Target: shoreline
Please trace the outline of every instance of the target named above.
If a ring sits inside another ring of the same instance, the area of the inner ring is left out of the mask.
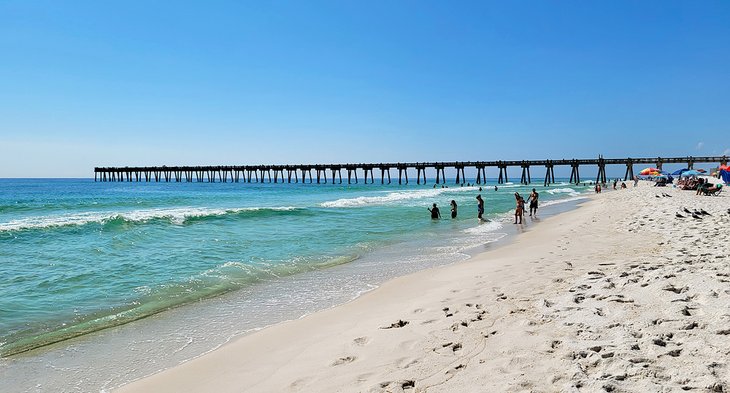
[[[382,290],[383,287],[397,285],[393,282],[404,280],[412,280],[416,276],[469,263],[474,259],[485,258],[489,254],[507,247],[511,246],[527,233],[538,230],[546,223],[542,220],[551,220],[581,209],[582,205],[595,201],[595,194],[584,194],[564,200],[557,200],[550,204],[541,208],[541,215],[537,222],[532,221],[525,227],[521,226],[507,227],[503,237],[498,240],[479,245],[466,248],[461,251],[468,256],[466,259],[428,268],[392,278],[369,290],[363,292],[343,303],[333,305],[327,308],[303,315],[298,318],[286,320],[251,330],[231,338],[229,341],[213,349],[193,358],[186,360],[180,364],[130,382],[111,390],[117,392],[136,391],[135,386],[159,375],[164,374],[215,354],[219,351],[233,345],[239,341],[248,339],[255,340],[255,336],[270,329],[275,329],[283,325],[293,324],[324,313],[332,312],[349,305]],[[513,213],[507,212],[497,221],[509,225],[514,225],[510,222]],[[180,391],[181,386],[176,386],[172,391]],[[154,390],[161,389],[166,390],[155,385]],[[141,387],[141,392],[149,388]],[[530,217],[526,215],[525,219],[530,221]],[[192,391],[201,391],[193,389]]]
[[[730,222],[724,210],[730,206],[726,198],[697,197],[675,189],[662,189],[674,198],[663,199],[662,208],[636,213],[636,206],[655,206],[656,190],[647,186],[603,194],[590,200],[578,209],[543,220],[538,230],[527,231],[510,243],[459,263],[425,270],[394,279],[348,303],[239,337],[211,353],[119,388],[119,392],[150,391],[436,391],[450,392],[495,390],[588,391],[627,388],[651,390],[670,383],[678,389],[727,386],[728,374],[723,355],[730,349],[724,337],[727,322],[728,267],[715,259],[686,265],[695,255],[666,241],[679,230],[701,242],[706,235],[701,231],[714,230],[673,216],[682,204],[700,205],[724,223]],[[650,247],[639,234],[663,239]],[[676,293],[690,292],[678,301],[666,295]],[[721,245],[718,256],[727,257],[727,246]],[[706,272],[717,272],[717,278],[702,276]],[[717,371],[707,372],[706,364],[712,363]]]
[[[249,292],[259,290],[260,286],[256,285],[239,292],[166,311],[138,322],[102,330],[5,359],[0,360],[0,377],[20,391],[41,391],[62,386],[80,391],[112,389],[130,380],[162,371],[210,352],[253,331],[261,330],[287,320],[298,320],[320,310],[326,310],[351,301],[363,292],[371,292],[371,287],[350,297],[348,293],[305,312],[291,314],[293,318],[266,323],[266,316],[252,328],[248,325],[237,325],[241,318],[233,319],[220,317],[236,310],[242,299],[250,296]],[[484,249],[486,243],[489,250],[511,241],[502,237],[509,231],[511,237],[519,231],[503,219],[511,213],[500,213],[496,221],[504,227],[492,232],[475,231],[468,236],[473,237],[477,234],[482,240],[482,244],[463,247],[471,241],[454,243],[448,258],[434,256],[425,251],[419,252],[419,261],[409,260],[395,261],[411,271],[458,262]],[[374,266],[382,266],[387,270],[391,270],[390,264],[381,264],[384,260],[397,258],[400,253],[392,253],[399,248],[395,244],[390,252],[377,252],[377,257],[365,257],[368,266],[357,267],[358,263],[335,267],[334,272],[341,275],[346,269],[356,274]],[[35,374],[43,368],[42,364],[49,364],[56,370],[72,370],[79,376],[91,372],[98,377],[78,377],[79,382],[69,380],[67,372],[47,374],[40,385],[31,385],[22,381],[23,376]],[[541,211],[544,218],[552,211],[571,209],[576,202],[572,197],[565,200],[545,201]],[[401,273],[394,277],[394,271],[386,274],[380,273],[371,280],[366,280],[363,284],[381,284],[390,279],[410,272]],[[205,334],[201,340],[187,341],[191,338],[180,327],[181,322]],[[279,285],[265,292],[271,294],[286,290],[287,282],[302,281],[297,277],[288,277]],[[312,272],[309,280],[329,279],[334,271],[328,270],[320,272]],[[169,353],[170,345],[162,346],[160,337],[168,341],[170,334],[174,334],[173,353]],[[136,354],[145,354],[143,362],[125,362]],[[461,213],[469,221],[469,208]],[[76,355],[71,358],[67,357],[70,352]],[[424,264],[425,259],[434,260]],[[235,329],[233,336],[227,334]],[[226,312],[220,314],[223,306]],[[531,226],[528,218],[527,228]],[[129,350],[134,352],[124,355]],[[447,228],[451,226],[444,222]]]

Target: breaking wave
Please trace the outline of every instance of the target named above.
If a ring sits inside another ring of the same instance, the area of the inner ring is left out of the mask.
[[[353,198],[340,199],[321,203],[320,206],[326,208],[342,208],[359,207],[375,205],[384,205],[397,203],[403,201],[435,197],[445,193],[464,192],[471,192],[478,191],[479,187],[473,187],[446,188],[439,188],[423,190],[407,191],[391,192],[381,196],[364,196]]]
[[[578,196],[582,194],[578,191],[574,189],[570,188],[555,188],[557,189],[552,189],[544,191],[552,195],[563,193],[569,194],[571,196]]]
[[[282,214],[293,214],[305,212],[305,208],[287,207],[247,207],[245,208],[217,209],[205,208],[182,208],[137,210],[125,212],[91,212],[31,217],[0,223],[0,232],[44,229],[71,226],[81,226],[89,224],[116,225],[127,223],[142,223],[154,220],[166,220],[173,224],[182,225],[194,221],[208,218],[234,215],[243,216],[264,216]]]

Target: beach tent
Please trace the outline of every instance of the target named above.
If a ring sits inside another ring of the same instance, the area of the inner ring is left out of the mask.
[[[684,172],[688,171],[689,170],[688,168],[684,168],[676,171],[670,174],[676,176],[680,175]]]

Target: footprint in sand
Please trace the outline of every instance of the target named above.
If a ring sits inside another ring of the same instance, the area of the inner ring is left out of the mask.
[[[457,352],[462,350],[462,345],[463,344],[459,343],[447,342],[449,343],[445,343],[439,348],[435,348],[434,351],[441,354],[446,353],[451,353],[456,354]]]
[[[390,381],[382,382],[378,385],[380,389],[379,391],[387,391],[385,392],[397,391],[396,388],[405,392],[409,392],[415,389],[415,385],[416,385],[414,380],[403,380],[401,381]]]
[[[402,369],[406,369],[413,365],[419,363],[419,360],[415,358],[401,358],[396,360],[395,364],[398,368]]]
[[[355,359],[356,361],[356,357],[352,356],[345,356],[347,357],[342,357],[338,359],[332,363],[332,366],[337,366],[353,362]]]
[[[453,374],[455,374],[463,370],[467,366],[464,364],[460,364],[448,370],[446,373],[449,377],[449,379],[455,375]]]
[[[407,321],[401,320],[397,320],[399,321],[395,322],[388,326],[380,327],[380,329],[388,329],[401,328],[409,324],[409,322]]]

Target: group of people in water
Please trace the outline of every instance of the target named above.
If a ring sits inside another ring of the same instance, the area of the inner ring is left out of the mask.
[[[529,217],[537,216],[539,194],[534,187],[527,200],[526,200],[516,191],[514,195],[516,200],[515,219],[514,224],[521,224],[524,217],[525,207],[529,202]],[[484,205],[484,201],[480,193],[476,196],[478,213],[477,216],[480,222],[487,221],[483,217],[485,210]],[[441,219],[441,213],[436,203],[433,203],[432,207],[428,209],[431,214],[431,219]],[[451,212],[451,218],[453,219],[457,218],[458,211],[458,207],[455,200],[451,200],[450,204]]]
[[[626,189],[627,187],[626,183],[622,181],[620,182],[620,187],[619,185],[619,179],[614,179],[613,182],[613,190],[617,190],[619,186],[621,189]],[[598,194],[599,193],[601,193],[603,189],[607,187],[606,183],[600,183],[596,182],[594,188],[594,192]],[[636,187],[638,183],[638,177],[637,177],[634,183],[634,187]]]

